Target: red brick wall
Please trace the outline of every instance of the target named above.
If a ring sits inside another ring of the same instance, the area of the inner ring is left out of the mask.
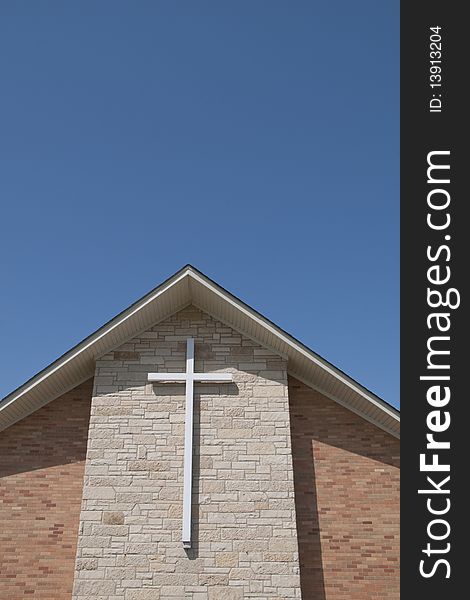
[[[289,384],[292,440],[302,594],[302,600],[399,600],[399,441],[388,434],[301,383],[291,378]]]
[[[30,598],[49,600],[65,600],[71,596],[83,481],[84,466],[92,390],[92,379],[42,408],[35,413],[0,433],[0,598],[7,600]]]

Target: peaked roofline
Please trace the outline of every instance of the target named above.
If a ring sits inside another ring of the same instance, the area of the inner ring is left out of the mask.
[[[395,436],[399,438],[399,411],[251,307],[189,263],[142,297],[6,396],[0,402],[0,431],[93,376],[94,362],[98,356],[110,351],[146,329],[177,312],[190,304],[194,305],[288,359],[288,372],[303,382]]]
[[[334,365],[329,361],[297,339],[291,334],[287,332],[268,318],[242,300],[199,270],[195,267],[188,263],[178,273],[186,269],[190,269],[208,281],[213,285],[217,287],[225,294],[231,297],[250,311],[284,335],[294,343],[327,365],[339,374],[346,378],[352,383],[366,393],[369,394],[399,415],[401,412],[390,403],[381,398],[376,394],[353,378],[348,375],[342,370]]]
[[[47,372],[56,365],[66,359],[77,350],[78,350],[85,344],[90,341],[98,334],[127,314],[131,310],[139,305],[149,297],[150,297],[161,288],[190,268],[198,271],[188,263],[174,274],[166,279],[142,297],[134,302],[128,307],[107,321],[97,329],[49,364],[1,399],[0,400],[0,411],[3,403],[11,397],[21,391],[31,383],[35,382],[39,377]]]

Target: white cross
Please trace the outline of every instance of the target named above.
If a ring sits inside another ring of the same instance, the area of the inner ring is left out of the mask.
[[[233,378],[231,373],[194,373],[194,338],[187,338],[186,373],[148,373],[148,380],[153,382],[168,383],[186,383],[185,428],[184,457],[183,507],[183,515],[182,538],[183,547],[187,548],[191,548],[191,512],[192,490],[192,469],[193,447],[193,430],[194,382],[217,383],[223,383],[232,382]]]

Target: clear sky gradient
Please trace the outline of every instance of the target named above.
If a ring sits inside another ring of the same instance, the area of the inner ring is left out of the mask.
[[[1,203],[0,392],[1,398],[186,263],[191,263],[396,407],[399,400],[399,283],[398,279],[399,241],[399,3],[394,1],[263,1],[15,2],[0,2],[0,199]]]

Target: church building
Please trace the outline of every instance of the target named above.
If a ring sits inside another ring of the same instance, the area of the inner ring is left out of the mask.
[[[190,265],[185,267],[0,401],[0,599],[83,600],[399,600],[399,414],[397,410]]]

